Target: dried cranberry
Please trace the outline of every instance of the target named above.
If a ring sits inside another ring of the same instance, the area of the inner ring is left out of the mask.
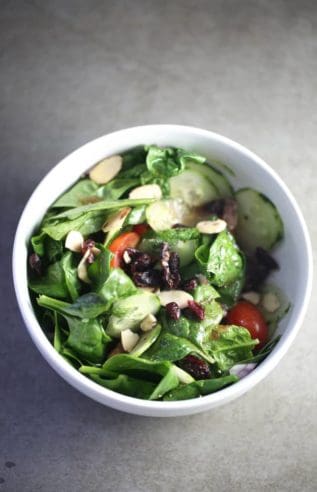
[[[205,311],[202,305],[198,303],[195,301],[190,300],[189,302],[188,300],[188,309],[194,313],[196,317],[200,320],[204,320],[205,316]]]
[[[198,285],[198,281],[194,278],[192,278],[184,282],[182,286],[184,291],[190,292],[194,290]]]
[[[42,271],[42,263],[40,257],[35,253],[34,253],[30,255],[28,259],[30,268],[34,271],[39,275],[41,275]]]
[[[174,320],[178,320],[180,318],[181,312],[179,305],[175,302],[171,302],[167,304],[166,305],[166,311],[169,317]]]
[[[151,257],[147,254],[145,253],[141,253],[136,260],[132,260],[130,265],[131,271],[132,272],[138,271],[138,272],[147,270],[151,265],[153,261]]]
[[[255,252],[255,256],[259,263],[266,267],[270,270],[275,270],[279,268],[279,266],[275,259],[263,248],[261,247],[257,247]]]
[[[84,241],[82,247],[82,254],[85,254],[89,248],[90,249],[91,249],[95,247],[95,241],[91,239],[88,239]]]
[[[163,282],[165,287],[171,289],[176,288],[179,286],[181,279],[179,271],[180,261],[178,254],[175,252],[171,252],[168,243],[163,242],[161,246],[160,257],[161,257],[162,275]]]
[[[177,223],[173,225],[172,228],[186,228],[189,227],[185,225],[180,223]]]
[[[227,198],[222,198],[214,200],[203,207],[203,211],[213,215],[215,215],[222,219],[226,221],[229,231],[233,231],[236,227],[238,218],[237,209],[237,203],[235,199],[229,197]]]
[[[211,377],[211,372],[209,366],[206,362],[199,358],[193,355],[189,355],[177,362],[178,366],[182,368],[182,369],[190,374],[195,380],[207,379]]]
[[[159,287],[161,283],[161,276],[160,271],[152,269],[153,270],[149,270],[141,272],[135,272],[132,274],[132,278],[135,284],[140,287]]]

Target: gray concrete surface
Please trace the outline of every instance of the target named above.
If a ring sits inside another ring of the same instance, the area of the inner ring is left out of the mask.
[[[194,125],[217,131],[241,142],[257,152],[275,168],[293,191],[307,219],[315,248],[317,239],[316,204],[317,108],[316,91],[317,69],[317,4],[314,0],[213,1],[97,0],[5,1],[0,2],[0,102],[1,230],[0,295],[1,309],[0,378],[0,491],[21,492],[75,492],[114,491],[118,492],[195,491],[317,491],[316,302],[312,302],[301,331],[290,351],[274,372],[251,392],[237,401],[211,412],[189,417],[164,420],[131,416],[105,408],[76,392],[52,371],[32,344],[18,312],[11,282],[10,256],[14,231],[24,204],[36,184],[59,159],[86,141],[112,130],[138,124],[168,122]]]

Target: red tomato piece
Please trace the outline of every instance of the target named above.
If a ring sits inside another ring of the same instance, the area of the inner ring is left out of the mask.
[[[251,303],[247,301],[240,301],[230,310],[228,312],[226,317],[226,321],[228,324],[232,324],[244,327],[249,331],[252,338],[254,339],[258,339],[260,343],[256,347],[256,349],[262,348],[268,340],[268,327],[264,319],[262,314],[256,306]]]
[[[120,267],[124,251],[128,248],[134,248],[138,244],[140,240],[140,235],[135,232],[125,232],[120,235],[110,244],[109,249],[114,254],[114,258],[112,258],[110,265],[113,268]]]
[[[134,224],[133,231],[135,232],[141,236],[142,236],[149,230],[149,226],[146,224],[136,224],[135,226]]]

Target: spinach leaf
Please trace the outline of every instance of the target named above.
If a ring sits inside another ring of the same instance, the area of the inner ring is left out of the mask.
[[[175,176],[182,172],[185,168],[184,162],[178,159],[175,152],[175,149],[166,147],[164,148],[153,145],[147,148],[148,152],[146,158],[146,163],[148,170],[152,175],[160,178],[164,177],[168,177]]]
[[[44,256],[45,252],[44,240],[46,236],[45,232],[41,231],[40,233],[31,237],[31,242],[33,249],[33,250],[37,255],[41,257]]]
[[[77,299],[79,295],[79,292],[81,287],[80,282],[77,275],[77,266],[74,265],[74,258],[73,254],[69,251],[69,252],[65,253],[60,262],[64,273],[65,282],[70,296],[73,301]]]
[[[143,145],[141,146],[137,146],[121,154],[123,160],[122,169],[121,173],[120,174],[128,169],[134,168],[135,166],[145,162],[146,156],[146,151]]]
[[[190,399],[209,394],[216,392],[222,388],[238,381],[239,377],[232,375],[220,377],[219,378],[196,381],[187,385],[180,386],[166,394],[163,399],[165,401],[170,401],[183,400]]]
[[[64,346],[61,351],[61,354],[66,361],[71,365],[77,369],[82,365],[82,362],[80,358],[76,355],[74,351],[68,347],[66,347]]]
[[[62,334],[59,323],[59,317],[57,313],[55,311],[54,314],[54,339],[53,343],[54,347],[57,351],[57,352],[61,353],[63,341],[62,343]]]
[[[105,200],[116,200],[120,198],[125,192],[132,188],[137,187],[140,183],[140,179],[117,178],[102,186],[98,190],[96,194],[100,199]]]
[[[209,245],[203,244],[201,244],[196,250],[194,254],[196,259],[202,270],[202,271],[206,271],[209,257],[210,253],[210,249]]]
[[[93,211],[91,212],[83,213],[83,214],[71,220],[67,220],[51,219],[43,225],[43,232],[50,236],[52,238],[58,241],[64,238],[70,231],[75,230],[81,232],[83,236],[85,236],[99,231],[106,220],[107,216],[104,211]],[[71,210],[77,210],[76,208]]]
[[[75,351],[80,356],[89,361],[96,362],[100,362],[104,360],[106,347],[112,340],[104,331],[100,319],[79,319],[64,315],[67,321],[69,329],[69,335],[66,341],[66,345]]]
[[[169,229],[162,231],[148,234],[147,237],[152,237],[160,239],[162,241],[167,242],[171,245],[173,245],[179,241],[187,241],[200,238],[200,233],[196,228],[184,227],[178,227],[173,229]]]
[[[102,247],[101,251],[96,257],[92,264],[88,265],[88,275],[92,283],[93,289],[98,292],[103,286],[109,276],[110,270],[110,264],[113,254],[107,249]]]
[[[105,379],[99,375],[93,373],[88,375],[91,379],[100,385],[105,387],[113,391],[129,396],[142,399],[150,399],[150,398],[156,387],[156,384],[152,382],[138,379],[122,374],[117,375],[114,379]]]
[[[264,346],[254,355],[248,359],[240,361],[239,362],[240,364],[253,363],[258,363],[265,359],[272,351],[275,347],[281,338],[281,336],[279,335],[272,340],[271,340]]]
[[[40,296],[37,300],[38,304],[43,307],[53,310],[61,314],[66,315],[73,316],[84,319],[90,319],[95,318],[107,311],[109,307],[109,303],[104,300],[101,296],[95,293],[91,292],[81,296],[72,304],[61,301],[60,300],[45,296]]]
[[[133,207],[142,205],[146,205],[152,203],[155,199],[147,199],[134,199],[108,200],[104,200],[94,203],[85,205],[71,209],[65,211],[57,215],[53,216],[50,220],[71,219],[83,217],[87,212],[108,211],[106,210],[120,209],[126,207]]]
[[[99,295],[109,304],[120,298],[127,297],[137,292],[137,289],[134,284],[132,280],[126,275],[122,269],[118,268],[113,268],[108,277],[98,290]]]
[[[208,273],[213,274],[212,283],[219,287],[232,283],[241,276],[241,272],[244,267],[244,263],[238,247],[232,235],[228,231],[224,231],[217,235],[215,240],[210,247],[209,256],[206,267]]]
[[[205,284],[207,285],[200,285],[195,288],[193,292],[193,296],[195,301],[203,305],[207,304],[214,299],[216,299],[220,297],[219,293],[218,293],[214,287],[209,284]]]
[[[48,296],[55,297],[61,299],[66,299],[69,295],[69,291],[66,282],[65,277],[65,273],[63,265],[62,260],[61,260],[48,266],[45,273],[40,277],[36,277],[29,279],[29,288],[38,294],[43,294]]]
[[[156,361],[169,361],[173,362],[181,359],[191,353],[199,355],[204,359],[211,363],[215,361],[207,354],[200,349],[190,341],[185,338],[177,336],[167,332],[163,332],[157,340],[143,356],[149,359]]]
[[[168,392],[172,390],[178,386],[179,384],[179,380],[172,366],[171,366],[168,371],[154,390],[151,394],[149,398],[151,400],[156,400],[161,398]]]
[[[59,197],[52,207],[56,208],[60,208],[77,207],[83,205],[84,201],[89,197],[95,195],[98,188],[98,185],[90,179],[82,179],[75,184],[65,193]]]
[[[140,179],[140,177],[147,169],[145,163],[139,163],[130,168],[125,169],[121,170],[119,174],[118,175],[118,179]]]
[[[45,250],[45,254],[49,262],[51,263],[58,260],[62,257],[63,251],[63,245],[61,241],[57,241],[46,235],[45,234],[44,244]]]
[[[239,362],[253,357],[252,349],[257,345],[258,340],[252,339],[249,331],[245,328],[233,325],[224,326],[220,325],[212,330],[212,339],[209,345],[209,351],[221,371],[226,371]]]
[[[185,167],[188,162],[198,163],[201,164],[205,162],[206,162],[206,158],[200,155],[193,152],[187,151],[183,149],[180,148],[176,150],[177,158],[182,164]]]

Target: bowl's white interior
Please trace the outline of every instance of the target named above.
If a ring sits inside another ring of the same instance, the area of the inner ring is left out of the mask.
[[[246,391],[264,377],[276,364],[287,350],[298,329],[307,305],[311,286],[312,271],[311,252],[307,230],[300,212],[293,197],[278,176],[259,158],[241,146],[219,135],[193,128],[173,125],[153,125],[119,131],[91,142],[71,154],[58,164],[42,181],[32,195],[22,215],[17,232],[14,250],[13,265],[16,292],[22,314],[32,337],[46,359],[61,375],[73,385],[93,398],[116,408],[145,415],[177,415],[197,412],[217,405],[230,400]],[[199,399],[180,402],[146,402],[121,395],[100,387],[79,373],[65,362],[55,351],[44,335],[33,313],[28,293],[26,264],[27,254],[27,243],[36,225],[40,223],[45,212],[59,195],[75,182],[80,175],[101,159],[107,156],[125,151],[137,145],[154,143],[160,145],[173,145],[196,151],[204,155],[211,161],[220,161],[230,166],[236,176],[230,178],[235,189],[248,186],[255,188],[267,195],[276,205],[283,219],[285,228],[285,237],[274,254],[281,267],[274,277],[274,281],[292,302],[292,308],[280,324],[278,330],[283,336],[275,350],[255,371],[238,383],[217,393]]]

